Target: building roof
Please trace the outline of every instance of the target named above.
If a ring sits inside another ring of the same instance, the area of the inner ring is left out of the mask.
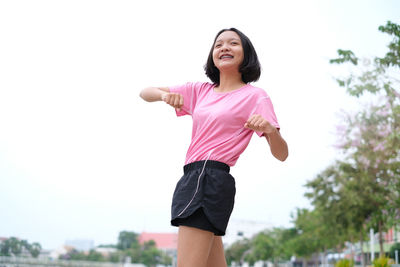
[[[156,243],[156,247],[159,249],[177,249],[177,245],[178,235],[177,233],[151,233],[143,232],[139,235],[138,240],[141,245],[145,242],[152,240]]]

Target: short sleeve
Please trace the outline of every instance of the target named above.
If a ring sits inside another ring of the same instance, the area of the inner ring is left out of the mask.
[[[169,87],[170,92],[173,93],[178,93],[182,95],[183,97],[184,103],[180,111],[176,110],[175,108],[177,116],[190,115],[192,115],[195,105],[197,97],[197,96],[194,83],[185,83],[187,84]]]
[[[274,111],[273,105],[269,96],[263,96],[258,99],[255,110],[252,114],[258,114],[265,118],[268,122],[279,130],[280,128],[277,118]],[[264,135],[264,133],[262,132],[256,132],[260,137]]]

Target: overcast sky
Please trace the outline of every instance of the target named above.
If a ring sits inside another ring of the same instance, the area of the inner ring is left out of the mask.
[[[203,67],[216,33],[222,28],[235,27],[244,32],[253,42],[263,68],[261,78],[255,85],[266,90],[273,102],[283,136],[289,144],[289,159],[282,163],[272,157],[266,141],[256,135],[231,172],[236,179],[237,193],[232,219],[256,221],[286,227],[291,225],[290,214],[298,207],[310,207],[304,196],[304,184],[340,156],[334,147],[336,125],[341,123],[337,115],[341,109],[349,110],[357,107],[356,100],[347,96],[343,88],[338,87],[333,77],[348,70],[344,66],[340,68],[329,64],[329,59],[335,57],[337,49],[350,49],[360,56],[383,55],[390,38],[378,31],[378,26],[389,20],[399,23],[400,1],[363,0],[353,1],[340,0],[330,1],[309,0],[297,1],[176,1],[88,1],[25,1],[0,1],[0,237],[16,236],[31,242],[39,242],[46,249],[59,247],[68,239],[93,239],[96,245],[117,242],[118,233],[123,230],[134,231],[171,232],[177,230],[169,224],[171,198],[176,183],[180,177],[191,134],[191,117],[177,118],[172,108],[162,103],[147,103],[139,98],[140,90],[148,86],[170,86],[192,81],[207,81]]]

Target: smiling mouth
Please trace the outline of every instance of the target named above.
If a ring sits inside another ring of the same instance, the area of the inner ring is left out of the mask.
[[[223,55],[219,58],[222,59],[231,59],[234,57],[230,55]]]

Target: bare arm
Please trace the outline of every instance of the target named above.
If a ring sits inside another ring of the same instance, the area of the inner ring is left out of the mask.
[[[272,155],[276,158],[281,161],[285,161],[288,156],[288,147],[286,142],[282,137],[279,131],[275,128],[275,130],[269,133],[265,133],[265,136],[270,146],[270,148]]]
[[[244,126],[255,131],[259,131],[263,132],[269,144],[272,155],[276,158],[281,161],[285,161],[288,156],[288,147],[286,141],[283,139],[278,130],[265,119],[260,115],[255,114],[250,117]]]
[[[141,91],[140,96],[143,99],[148,102],[163,101],[171,106],[175,108],[179,111],[180,109],[183,105],[183,97],[181,94],[175,93],[171,93],[168,87],[147,87]]]
[[[140,92],[140,97],[146,101],[148,102],[161,101],[166,97],[164,96],[170,92],[170,91],[168,87],[147,87]]]

